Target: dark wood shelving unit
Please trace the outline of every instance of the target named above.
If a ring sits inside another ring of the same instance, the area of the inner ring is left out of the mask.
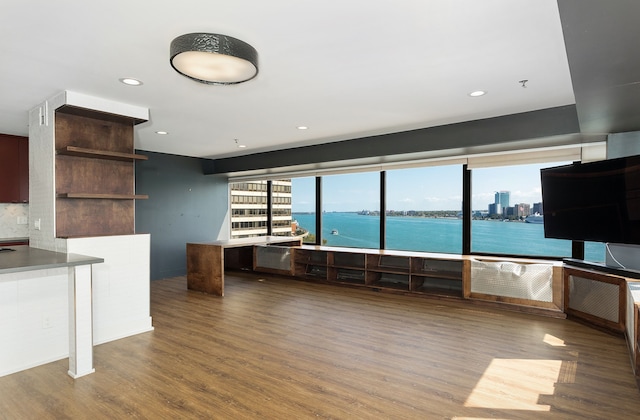
[[[368,254],[366,260],[367,276],[366,285],[378,288],[385,288],[399,290],[409,290],[410,286],[410,257],[406,256],[372,254]]]
[[[463,297],[463,278],[466,267],[463,261],[454,257],[450,260],[443,258],[431,258],[414,253],[410,255],[390,254],[385,251],[363,250],[356,249],[350,250],[312,249],[299,247],[293,250],[294,268],[294,276],[308,280],[321,280],[332,283],[355,285],[376,289],[453,297]]]
[[[364,254],[347,252],[333,251],[327,253],[328,269],[328,276],[327,280],[332,282],[361,285],[366,285],[366,270],[365,272],[366,259]]]
[[[362,269],[342,267],[329,267],[328,272],[328,280],[332,282],[353,284],[362,285],[366,285],[366,272]]]
[[[327,253],[322,251],[311,251],[297,248],[294,252],[294,276],[311,280],[322,280],[326,281],[328,272],[327,271]]]
[[[55,128],[56,214],[56,237],[64,238],[119,235],[130,235],[135,233],[135,200],[148,199],[147,195],[135,194],[135,162],[147,160],[146,156],[134,153],[133,127],[136,122],[135,119],[71,107],[64,107],[56,110]]]
[[[463,282],[464,262],[459,260],[445,260],[425,258],[414,258],[411,262],[412,281],[411,282],[411,291],[415,292],[428,293],[447,295],[461,296],[463,292]]]

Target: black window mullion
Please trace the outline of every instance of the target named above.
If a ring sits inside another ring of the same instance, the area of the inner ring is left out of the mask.
[[[322,178],[318,176],[315,180],[316,180],[316,186],[315,190],[316,194],[316,245],[320,245],[322,242],[322,203],[321,199],[322,195]]]
[[[272,204],[273,196],[272,198],[273,188],[272,181],[268,180],[266,185],[267,199],[267,236],[271,236],[273,232],[272,225]]]
[[[463,219],[462,226],[462,254],[467,255],[471,254],[471,233],[472,211],[472,171],[467,168],[467,164],[464,164],[462,169],[463,171],[463,191],[462,214]]]
[[[386,245],[386,171],[381,171],[380,174],[380,238],[379,249],[385,249]]]

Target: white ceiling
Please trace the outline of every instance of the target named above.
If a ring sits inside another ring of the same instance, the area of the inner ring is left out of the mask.
[[[150,108],[151,120],[136,127],[136,149],[199,157],[225,157],[334,141],[560,106],[575,103],[556,0],[386,0],[364,1],[236,0],[224,2],[216,0],[147,1],[115,0],[96,2],[81,0],[4,0],[0,17],[0,52],[0,133],[28,135],[27,111],[63,89]],[[216,86],[197,83],[176,73],[169,64],[169,45],[173,38],[185,33],[201,31],[225,34],[247,41],[258,50],[260,71],[256,78],[240,85]],[[143,80],[143,86],[131,87],[118,82],[123,76]],[[467,93],[481,88],[487,95],[473,99]],[[239,150],[234,139],[248,147]],[[161,130],[170,132],[165,137],[155,133]],[[518,82],[527,78],[526,89]],[[310,129],[297,130],[302,124]]]

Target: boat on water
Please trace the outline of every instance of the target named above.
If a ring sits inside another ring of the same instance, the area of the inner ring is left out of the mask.
[[[543,215],[538,214],[536,213],[537,214],[527,216],[525,219],[526,224],[527,223],[538,224],[544,224]]]
[[[331,232],[332,235],[338,235],[339,233],[337,229],[333,229]]]

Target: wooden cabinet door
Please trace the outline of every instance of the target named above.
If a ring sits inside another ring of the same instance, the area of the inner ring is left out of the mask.
[[[28,138],[21,138],[18,140],[19,146],[19,178],[18,182],[19,186],[19,202],[26,203],[29,201],[29,145]]]
[[[20,137],[8,135],[0,134],[0,202],[7,203],[12,203],[20,202],[20,184],[19,180],[20,176]]]

